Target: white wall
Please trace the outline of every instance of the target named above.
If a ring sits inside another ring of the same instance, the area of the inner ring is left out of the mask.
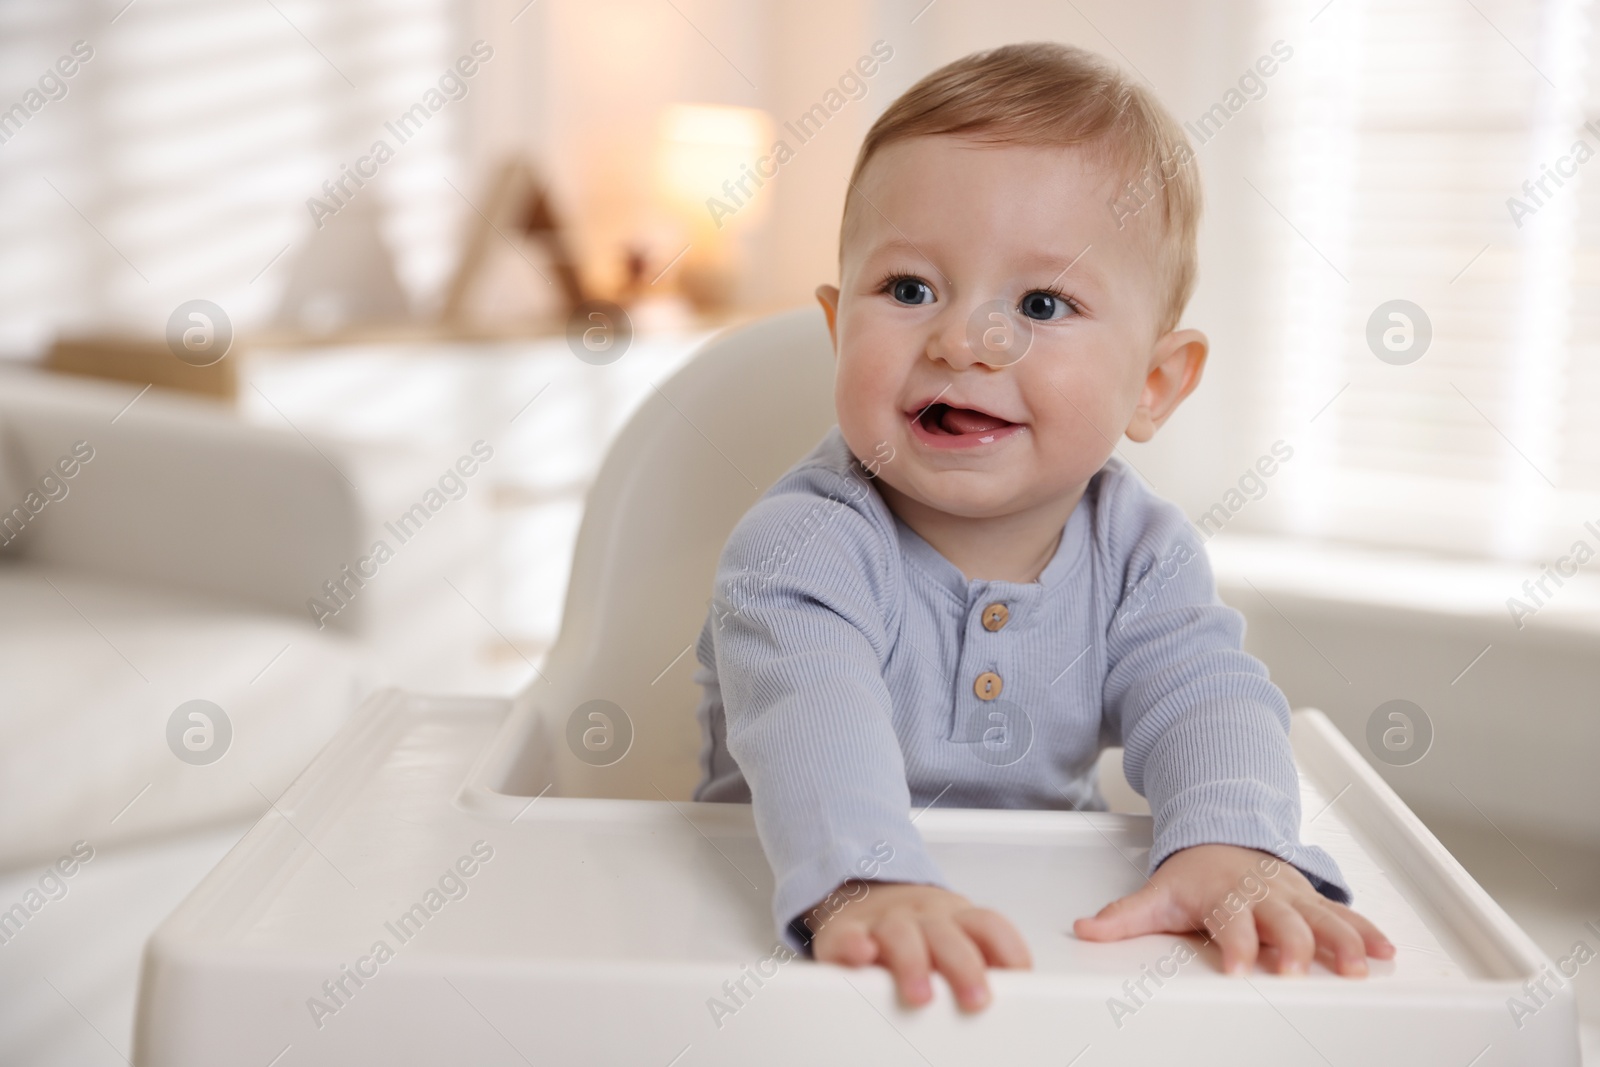
[[[837,280],[837,230],[849,171],[866,130],[893,98],[932,69],[974,50],[1032,38],[1057,40],[1097,50],[1146,82],[1180,120],[1203,112],[1262,51],[1255,4],[1163,0],[1130,6],[1088,0],[1076,5],[1028,1],[978,5],[920,0],[743,4],[727,0],[675,0],[676,6],[625,0],[601,5],[570,0],[538,0],[515,23],[517,59],[496,69],[498,91],[517,94],[488,100],[475,118],[472,155],[481,163],[505,146],[525,143],[546,163],[586,260],[610,279],[623,240],[648,222],[640,208],[648,202],[655,114],[676,100],[762,107],[780,123],[809,108],[876,39],[890,43],[895,55],[868,83],[867,96],[846,106],[759,194],[770,198],[766,225],[749,239],[743,298],[752,314],[811,302],[816,285]],[[1250,332],[1250,280],[1258,270],[1260,213],[1240,177],[1260,147],[1258,117],[1247,109],[1200,153],[1208,203],[1200,235],[1201,279],[1186,321],[1208,332],[1215,348],[1205,383],[1152,444],[1123,449],[1157,488],[1193,514],[1207,506],[1273,441],[1272,427],[1239,415],[1257,396],[1262,339]],[[480,0],[478,19],[505,23],[526,0]]]

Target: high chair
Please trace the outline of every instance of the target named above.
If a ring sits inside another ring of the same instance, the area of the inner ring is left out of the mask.
[[[1222,976],[1216,951],[1196,935],[1159,935],[1100,945],[1074,939],[1071,922],[1141,885],[1150,842],[1150,817],[1133,812],[923,810],[917,823],[934,857],[961,892],[1011,918],[1030,943],[1033,971],[990,971],[991,1007],[968,1017],[937,978],[932,1004],[900,1008],[888,971],[811,963],[777,947],[768,912],[772,883],[747,805],[690,803],[700,746],[694,652],[720,547],[740,515],[832,425],[832,354],[822,315],[815,309],[778,315],[718,336],[644,404],[613,445],[588,496],[558,640],[533,681],[514,699],[428,696],[391,690],[376,694],[148,942],[141,983],[134,1058],[143,1067],[292,1067],[303,1064],[1064,1064],[1577,1066],[1577,1019],[1571,984],[1461,867],[1319,711],[1296,711],[1291,737],[1302,780],[1303,838],[1330,851],[1354,887],[1357,903],[1400,947],[1365,980],[1339,978],[1315,963],[1308,978]],[[1130,797],[1112,749],[1100,763],[1106,795]]]

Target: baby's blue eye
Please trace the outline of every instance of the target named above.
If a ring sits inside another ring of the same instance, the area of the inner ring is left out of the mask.
[[[907,277],[894,280],[891,287],[891,293],[895,300],[904,304],[921,304],[931,302],[933,297],[932,289],[924,282],[919,279]],[[925,292],[927,299],[921,298]]]
[[[1067,313],[1074,310],[1066,299],[1057,294],[1036,290],[1025,294],[1018,307],[1025,316],[1038,320],[1049,320],[1065,317]]]

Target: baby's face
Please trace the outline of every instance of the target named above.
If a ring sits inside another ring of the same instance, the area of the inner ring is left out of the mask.
[[[1119,230],[1108,206],[1121,179],[1076,148],[983,145],[951,135],[897,141],[876,154],[861,178],[853,228],[844,250],[834,329],[837,363],[835,408],[844,440],[891,487],[938,511],[975,518],[1011,514],[1077,493],[1102,465],[1123,433],[1148,438],[1147,380],[1162,348],[1157,335],[1164,291],[1146,218]],[[827,303],[831,286],[818,292]]]

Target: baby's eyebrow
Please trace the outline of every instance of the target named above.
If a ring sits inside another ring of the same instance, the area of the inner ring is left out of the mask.
[[[948,282],[948,278],[936,265],[934,259],[915,243],[902,235],[887,240],[868,249],[861,262],[869,263],[876,259],[895,254],[910,254],[930,265],[941,284]]]
[[[904,237],[895,237],[878,244],[868,249],[864,259],[868,259],[893,253],[911,253],[928,262],[932,263],[932,258],[925,253],[917,244]]]
[[[1053,284],[1068,278],[1079,281],[1094,282],[1098,280],[1098,272],[1093,269],[1092,259],[1089,255],[1094,245],[1088,243],[1083,249],[1072,255],[1065,255],[1056,251],[1037,250],[1023,255],[1019,261],[1030,269],[1034,268],[1052,271]]]

